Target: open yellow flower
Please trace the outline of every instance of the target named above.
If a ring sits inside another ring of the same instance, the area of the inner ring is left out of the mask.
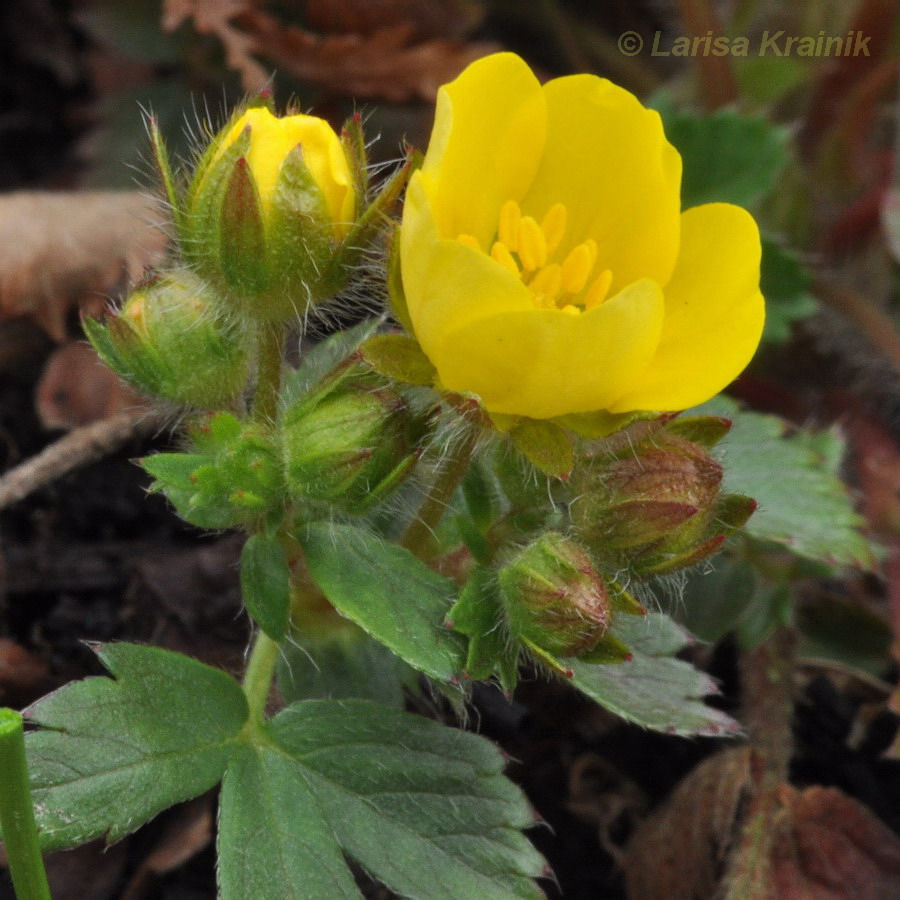
[[[765,308],[759,289],[760,239],[754,219],[741,208],[716,202],[680,212],[681,157],[665,137],[658,113],[644,108],[631,93],[590,74],[563,77],[541,85],[522,59],[506,52],[481,59],[439,91],[434,129],[422,168],[410,179],[400,236],[401,271],[409,319],[421,347],[435,367],[443,389],[477,394],[488,411],[541,419],[591,411],[678,410],[700,403],[721,390],[746,366],[760,341]]]

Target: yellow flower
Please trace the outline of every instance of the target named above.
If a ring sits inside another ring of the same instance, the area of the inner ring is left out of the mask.
[[[277,118],[265,107],[254,107],[246,110],[232,125],[217,148],[216,161],[249,127],[250,141],[245,157],[255,182],[264,214],[269,211],[285,158],[298,146],[302,149],[303,161],[313,180],[320,190],[335,228],[336,236],[343,237],[354,221],[356,200],[352,176],[343,145],[329,123],[318,117],[301,114]]]
[[[422,168],[413,175],[408,188],[400,237],[401,270],[409,320],[444,389],[477,394],[488,411],[541,419],[591,411],[678,410],[700,403],[724,388],[747,365],[760,340],[765,308],[759,289],[760,241],[756,223],[744,209],[718,202],[680,211],[681,158],[664,134],[660,118],[628,92],[596,76],[575,75],[540,84],[521,58],[504,52],[479,60],[439,91],[434,128]]]

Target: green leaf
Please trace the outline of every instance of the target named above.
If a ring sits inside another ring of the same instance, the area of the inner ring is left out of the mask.
[[[709,202],[726,202],[749,206],[773,188],[777,177],[787,161],[787,129],[771,124],[761,117],[742,115],[732,110],[724,110],[705,117],[683,112],[664,112],[665,131],[668,138],[680,152],[683,160],[682,205],[686,208]]]
[[[328,635],[312,635],[306,632],[292,633],[291,639],[282,645],[278,665],[278,688],[286,703],[310,699],[364,699],[401,709],[405,699],[403,688],[404,682],[416,677],[414,672],[386,647],[349,622],[343,622],[340,629]]]
[[[98,657],[116,678],[92,677],[66,686],[33,704],[25,713],[27,721],[43,727],[27,736],[28,757],[38,824],[45,850],[69,847],[103,836],[110,842],[120,839],[169,806],[203,793],[219,782],[248,714],[243,692],[235,681],[225,673],[188,657],[160,649],[123,643],[97,646]]]
[[[690,636],[666,615],[649,613],[646,617],[619,616],[612,630],[613,636],[625,643],[632,653],[632,659],[613,665],[596,665],[573,659],[566,660],[573,671],[573,685],[604,707],[628,721],[662,732],[687,736],[720,736],[738,733],[740,726],[725,713],[705,705],[701,698],[718,691],[710,677],[673,656],[691,642]]]
[[[256,533],[248,538],[242,550],[240,568],[240,574],[242,597],[249,614],[264,632],[276,642],[280,642],[286,634],[290,616],[290,573],[282,544],[277,538]]]
[[[444,626],[444,620],[456,594],[455,583],[434,572],[407,550],[389,543],[361,528],[345,525],[319,523],[311,525],[297,537],[304,550],[310,573],[329,601],[341,613],[388,647],[410,665],[436,679],[450,682],[463,667],[464,641]]]
[[[361,344],[373,333],[380,323],[380,319],[368,319],[346,330],[333,334],[304,353],[298,368],[286,374],[281,393],[281,400],[283,408],[290,408],[312,389],[318,383],[341,363],[357,351]]]
[[[462,897],[501,899],[543,896],[531,879],[542,872],[543,860],[518,830],[533,824],[533,815],[522,793],[502,775],[504,761],[499,751],[482,738],[363,701],[307,701],[285,709],[265,727],[266,742],[235,756],[224,779],[220,810],[219,869],[222,900],[285,900],[324,900],[360,896],[341,857],[347,855],[401,896],[428,900],[455,900]]]
[[[807,318],[817,310],[818,304],[809,291],[812,279],[807,269],[802,265],[798,254],[781,246],[770,238],[763,236],[760,288],[766,300],[766,319],[763,339],[768,342],[783,342],[791,336],[791,327],[794,322]]]
[[[513,641],[506,623],[496,574],[486,566],[477,565],[474,569],[459,598],[448,614],[448,621],[454,629],[470,637],[465,667],[465,676],[477,680],[486,679],[496,670],[499,674],[504,690],[511,691],[516,685],[519,652],[517,644]]]
[[[719,396],[693,411],[705,414],[723,415],[734,420],[731,431],[718,446],[723,451],[726,490],[753,497],[760,505],[744,527],[745,533],[757,538],[782,544],[801,556],[833,565],[871,566],[874,558],[871,549],[860,530],[864,522],[854,509],[848,490],[836,473],[837,462],[842,454],[842,443],[837,435],[824,432],[816,435],[803,431],[788,432],[787,423],[774,416],[739,410],[736,402]]]

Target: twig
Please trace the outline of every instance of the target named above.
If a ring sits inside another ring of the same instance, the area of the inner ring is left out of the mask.
[[[43,450],[0,477],[0,510],[22,500],[31,493],[71,471],[109,455],[134,438],[146,436],[161,427],[169,417],[161,412],[138,409],[123,412],[91,424],[73,430]]]

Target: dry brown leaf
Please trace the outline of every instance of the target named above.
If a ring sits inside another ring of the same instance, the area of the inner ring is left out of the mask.
[[[244,90],[257,93],[267,85],[269,75],[253,56],[265,58],[281,70],[331,94],[403,102],[416,98],[432,101],[439,86],[455,77],[470,62],[497,49],[493,43],[466,43],[461,36],[479,20],[475,14],[457,15],[449,28],[451,10],[471,6],[463,0],[447,0],[425,15],[424,5],[396,0],[365,9],[361,3],[319,4],[310,12],[313,20],[342,29],[337,33],[318,33],[287,24],[262,9],[259,0],[165,0],[162,27],[169,32],[190,19],[199,33],[215,35],[222,42],[229,66],[241,74]],[[364,30],[347,32],[348,27],[355,25]]]
[[[138,279],[145,268],[162,260],[168,242],[160,224],[161,214],[158,202],[138,192],[89,192],[65,193],[19,192],[0,196],[0,321],[20,316],[30,317],[58,341],[66,339],[68,311],[78,306],[89,311],[99,311],[110,295],[120,292],[127,283]]]
[[[815,786],[801,791],[785,786],[779,792],[782,806],[777,836],[773,842],[771,858],[771,897],[780,900],[894,900],[900,897],[900,839],[879,819],[865,807],[835,788]]]
[[[262,54],[282,70],[329,93],[364,98],[377,98],[395,102],[405,102],[416,98],[433,101],[439,86],[454,78],[471,62],[497,49],[496,45],[487,42],[471,43],[440,37],[417,42],[415,23],[406,22],[380,27],[368,35],[350,34],[321,36],[295,26],[285,26],[272,17],[257,10],[241,18],[244,26],[254,36]]]
[[[749,746],[720,752],[702,762],[678,786],[664,805],[642,823],[627,846],[623,865],[629,900],[689,900],[712,897],[732,848],[739,836],[741,804],[750,786],[752,752]]]
[[[266,86],[269,77],[267,71],[250,55],[258,51],[255,39],[233,25],[232,20],[237,16],[249,11],[256,0],[165,0],[163,9],[162,26],[164,31],[171,32],[190,19],[198,33],[215,35],[221,42],[226,54],[226,62],[229,67],[240,73],[244,89],[251,93],[258,93]]]
[[[146,401],[103,364],[91,346],[82,340],[64,345],[56,350],[48,360],[36,391],[36,408],[43,425],[49,429],[70,429],[90,424],[128,410],[134,410],[146,405]]]
[[[419,0],[308,0],[305,4],[305,23],[309,28],[322,34],[369,34],[384,26],[400,23],[414,24],[419,39],[441,36],[462,40],[484,19],[485,8],[482,3],[471,0],[434,0],[424,3]]]

